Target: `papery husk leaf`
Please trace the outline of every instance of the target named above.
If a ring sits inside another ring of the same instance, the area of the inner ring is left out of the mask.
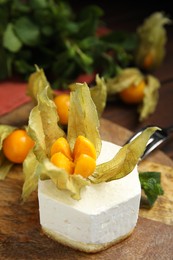
[[[16,128],[16,127],[8,125],[0,125],[0,151],[2,149],[2,145],[5,138],[13,132]]]
[[[97,110],[98,116],[100,118],[104,110],[106,105],[107,95],[107,87],[104,78],[100,78],[98,74],[96,76],[95,82],[96,80],[96,85],[89,88],[91,96],[93,100]],[[69,87],[70,90],[73,91],[76,89],[77,85],[80,85],[77,83],[72,83],[74,84],[70,84]]]
[[[107,95],[107,90],[106,85],[104,79],[105,78],[100,78],[99,75],[96,75],[96,84],[95,86],[90,88],[90,90],[91,96],[95,104],[97,109],[98,117],[101,118],[101,116],[104,110],[106,105]]]
[[[153,69],[159,66],[161,63],[165,55],[165,46],[167,39],[167,34],[165,29],[164,26],[171,23],[171,21],[164,13],[160,12],[155,12],[147,18],[145,20],[143,24],[137,28],[137,34],[139,38],[139,46],[137,50],[136,57],[136,64],[140,67],[148,70]],[[151,58],[152,59],[150,63],[146,64],[145,65],[145,60],[148,54]]]
[[[52,145],[56,140],[56,139],[60,137],[65,136],[65,132],[60,128],[58,124],[59,118],[57,112],[56,106],[52,100],[48,97],[48,93],[49,87],[46,87],[40,94],[38,97],[38,108],[39,110],[42,123],[42,127],[43,129],[46,147],[46,151],[49,158],[50,154],[50,149]]]
[[[108,97],[114,95],[131,86],[132,84],[137,85],[142,81],[144,77],[142,73],[136,68],[126,68],[128,69],[121,70],[121,71],[117,76],[113,78],[107,79],[106,84]]]
[[[51,179],[58,189],[62,190],[66,190],[70,192],[73,199],[79,200],[80,198],[80,192],[81,188],[87,185],[89,185],[90,182],[85,179],[81,176],[76,174],[72,175],[68,173],[63,169],[59,168],[55,166],[47,159],[45,159],[42,164],[40,168],[40,179],[42,180]]]
[[[34,148],[33,148],[38,160],[41,161],[46,157],[46,149],[45,138],[43,130],[42,122],[39,109],[38,110],[38,105],[31,110],[29,118],[29,122],[28,133],[32,139],[35,143]]]
[[[34,152],[35,152],[38,160],[40,161],[45,158],[50,156],[50,149],[52,145],[58,137],[65,136],[65,132],[59,127],[58,122],[59,119],[57,113],[56,107],[54,103],[48,96],[49,85],[48,87],[44,88],[37,98],[38,104],[36,107],[34,107],[30,114],[29,121],[29,125],[28,132],[31,137],[35,142],[36,144],[34,148]]]
[[[148,75],[145,80],[147,84],[144,90],[144,96],[143,100],[138,109],[138,111],[140,115],[139,120],[141,121],[145,120],[148,116],[154,112],[158,102],[159,96],[159,92],[158,90],[160,86],[160,83],[158,79],[153,76],[149,75]]]
[[[27,156],[23,163],[24,185],[23,183],[22,194],[22,200],[25,201],[26,201],[31,194],[31,193],[37,189],[39,177],[39,163],[35,155],[32,150],[31,150],[29,154]]]
[[[49,99],[47,92],[48,86],[37,96],[38,106],[34,107],[30,114],[28,132],[31,137],[35,142],[35,145],[33,149],[35,156],[34,158],[27,157],[24,163],[25,180],[23,189],[23,193],[22,197],[25,201],[31,193],[37,188],[38,179],[51,179],[59,189],[64,189],[69,191],[74,199],[80,199],[80,191],[82,187],[87,185],[89,182],[80,175],[69,175],[66,171],[55,166],[49,161],[50,155],[50,148],[53,143],[58,137],[65,136],[65,132],[58,126],[58,117],[55,105],[53,101]],[[97,128],[97,124],[99,123],[96,109],[91,97],[88,86],[87,85],[76,89],[72,94],[72,105],[69,106],[75,113],[71,115],[70,124],[71,128],[69,140],[71,136],[76,138],[79,134],[83,134],[85,136],[90,137],[91,141],[93,140],[94,144],[101,142]],[[76,106],[81,110],[81,118],[78,117],[76,113]],[[88,112],[95,116],[89,122],[89,118]],[[86,123],[88,123],[88,126],[84,124],[84,118],[86,118]],[[33,165],[30,171],[29,164]],[[85,96],[85,100],[83,103],[81,102]],[[90,132],[90,128],[92,129],[92,133]],[[76,116],[78,120],[76,123]],[[78,129],[83,130],[79,132]],[[73,99],[77,97],[77,100]],[[90,126],[93,124],[93,127]],[[73,123],[74,121],[76,125]],[[77,102],[75,101],[80,100]]]
[[[2,150],[3,142],[5,139],[7,137],[17,128],[9,125],[0,125],[0,180],[6,179],[5,178],[10,170],[14,164],[12,163],[6,158],[5,157]]]
[[[86,83],[82,84],[76,84],[76,89],[75,91],[71,91],[70,98],[69,120],[68,121],[68,131],[67,138],[69,142],[71,149],[72,150],[73,150],[76,139],[79,135],[85,136],[87,138],[94,144],[96,150],[97,158],[100,153],[101,149],[101,140],[99,132],[99,127],[100,125],[97,112],[96,107],[91,97],[90,92],[88,85]]]
[[[12,163],[7,159],[5,157],[2,151],[0,151],[0,180],[4,180],[12,167],[14,164]]]
[[[48,96],[49,86],[46,86],[39,94],[37,97],[37,106],[34,107],[30,113],[28,129],[28,133],[35,142],[34,149],[33,147],[33,152],[29,153],[23,164],[23,168],[25,179],[23,187],[22,196],[23,201],[26,201],[31,193],[36,190],[38,185],[38,181],[40,177],[42,166],[44,160],[50,157],[50,150],[51,146],[56,139],[62,136],[65,136],[65,132],[58,126],[58,121],[59,119],[57,113],[56,107],[54,103]]]
[[[115,156],[112,160],[108,161],[108,162],[97,165],[96,170],[93,175],[88,178],[92,181],[90,182],[96,183],[105,182],[122,178],[130,173],[134,168],[137,164],[140,158],[143,154],[145,150],[146,146],[147,143],[150,137],[155,131],[159,129],[158,127],[149,127],[147,129],[131,142],[123,146]]]
[[[51,99],[53,99],[54,93],[50,86],[50,84],[47,79],[46,77],[43,69],[38,68],[38,66],[36,66],[36,72],[32,73],[30,76],[28,80],[27,88],[27,92],[25,93],[31,97],[34,102],[37,102],[37,97],[42,91],[47,86],[49,86],[48,91],[48,97]]]

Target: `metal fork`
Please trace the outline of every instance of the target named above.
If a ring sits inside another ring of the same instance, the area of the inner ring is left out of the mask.
[[[173,125],[166,128],[161,128],[155,132],[154,133],[150,138],[146,146],[146,148],[142,156],[141,155],[141,159],[143,159],[155,149],[160,145],[166,140],[167,140],[171,133],[173,133]],[[149,126],[146,126],[137,131],[132,137],[130,137],[126,143],[126,144],[132,141],[133,140],[140,134],[148,127],[151,127],[151,125],[147,125]]]

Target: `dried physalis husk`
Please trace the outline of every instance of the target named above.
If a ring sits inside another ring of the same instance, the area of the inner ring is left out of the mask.
[[[141,73],[139,69],[135,68],[129,68],[121,71],[119,75],[114,78],[107,80],[106,84],[107,86],[108,96],[112,96],[119,93],[125,89],[126,89],[133,85],[137,85],[142,81],[144,81],[145,85],[143,98],[141,102],[139,104],[137,109],[139,114],[139,120],[142,121],[144,120],[151,114],[155,111],[158,102],[159,96],[159,92],[158,90],[160,86],[160,84],[159,80],[155,77],[151,75],[145,75]]]
[[[48,87],[48,95],[51,100],[53,100],[53,99],[56,95],[47,79],[43,69],[40,69],[37,65],[36,67],[36,71],[29,76],[27,87],[27,95],[29,95],[36,104],[37,100],[37,96],[47,85]],[[96,78],[96,80],[95,78],[96,84],[90,88],[91,96],[96,106],[98,115],[99,117],[100,118],[104,110],[106,105],[107,95],[107,90],[104,78],[100,78],[98,74],[97,73]],[[68,86],[70,91],[75,89],[75,87],[76,83],[73,83]]]
[[[160,86],[160,83],[158,79],[153,76],[149,75],[145,77],[146,86],[144,90],[144,97],[141,104],[140,104],[138,108],[139,116],[139,120],[142,121],[144,120],[151,114],[155,111],[158,101],[159,97],[159,92],[158,90]]]
[[[128,68],[121,70],[119,74],[116,77],[107,79],[106,81],[106,85],[107,89],[108,98],[115,95],[120,92],[132,85],[132,84],[137,85],[141,82],[140,81],[144,79],[144,77],[142,73],[141,73],[139,69],[135,68]]]
[[[104,110],[106,105],[107,95],[107,89],[104,78],[100,78],[98,74],[97,73],[95,80],[95,85],[89,88],[91,96],[93,100],[97,110],[98,116],[100,118]],[[80,83],[79,83],[74,83],[69,85],[69,89],[72,91],[76,89],[76,84],[78,84],[80,87]]]
[[[28,81],[26,94],[31,97],[34,102],[37,102],[37,95],[47,86],[49,86],[48,90],[48,94],[49,98],[53,99],[53,91],[50,86],[50,84],[47,79],[45,75],[44,70],[39,68],[40,67],[36,66],[36,71],[32,73],[29,77]]]
[[[86,83],[82,84],[76,84],[76,88],[74,92],[73,90],[70,95],[70,105],[69,116],[68,127],[67,138],[71,148],[72,151],[77,137],[80,135],[82,135],[89,139],[94,145],[96,150],[97,156],[97,158],[99,154],[101,149],[101,141],[99,132],[99,128],[100,124],[96,107],[91,97],[90,90],[87,84]]]
[[[44,88],[37,97],[37,101],[38,105],[33,108],[30,114],[28,132],[31,137],[35,142],[35,145],[33,150],[34,154],[30,153],[25,160],[24,165],[24,174],[25,178],[22,195],[23,200],[27,200],[28,196],[37,188],[38,180],[51,179],[57,187],[57,188],[67,190],[71,193],[72,197],[76,199],[80,199],[80,191],[82,187],[89,184],[88,180],[79,175],[71,175],[61,168],[57,167],[50,162],[50,148],[57,138],[65,135],[64,131],[58,126],[58,117],[56,112],[56,108],[52,100],[48,96],[47,92],[49,87]],[[98,128],[99,126],[99,121],[95,105],[91,97],[89,89],[85,83],[81,85],[76,87],[76,90],[72,91],[71,92],[69,117],[68,134],[68,140],[72,150],[77,136],[82,135],[86,136],[95,146],[98,155],[101,148],[101,141]],[[30,166],[32,164],[32,172]]]
[[[0,125],[0,180],[6,179],[5,178],[13,165],[15,164],[11,162],[5,157],[5,155],[3,153],[3,149],[2,151],[3,146],[3,142],[7,136],[11,134],[11,133],[17,128],[9,125]]]
[[[90,180],[94,183],[98,183],[105,182],[122,178],[127,175],[132,171],[139,161],[139,159],[143,154],[147,143],[149,139],[154,132],[160,128],[157,127],[149,127],[144,131],[137,137],[131,142],[123,146],[119,151],[114,157],[113,159],[107,162],[101,164],[96,167],[96,171],[95,172],[90,178]]]
[[[78,174],[69,174],[66,170],[56,166],[50,161],[50,148],[57,138],[63,136],[67,138],[72,151],[73,150],[76,139],[80,134],[86,137],[92,142],[96,149],[97,157],[99,156],[101,148],[101,139],[99,133],[99,120],[96,107],[91,97],[89,87],[85,84],[76,84],[76,86],[70,94],[70,103],[69,120],[67,137],[62,129],[58,125],[58,118],[55,105],[48,95],[48,90],[49,86],[42,90],[37,97],[37,105],[31,111],[29,119],[28,133],[34,141],[35,145],[26,158],[23,165],[23,170],[25,178],[22,193],[22,197],[25,202],[29,196],[37,187],[39,179],[44,180],[51,179],[58,189],[67,190],[75,200],[80,200],[80,192],[83,187],[90,184],[91,182],[95,183],[109,181],[126,176],[135,166],[145,149],[146,144],[150,136],[158,128],[149,128],[133,142],[123,147],[114,159],[104,164],[98,165],[96,168],[96,172],[91,175],[90,178],[85,178]]]
[[[139,43],[136,54],[135,58],[137,66],[140,68],[147,70],[151,70],[157,68],[162,62],[164,58],[165,54],[165,46],[167,39],[167,34],[164,26],[171,23],[171,20],[167,17],[161,12],[158,12],[154,13],[146,19],[142,25],[137,29],[137,34],[139,39]]]
[[[104,78],[100,78],[99,75],[96,75],[96,85],[90,88],[90,90],[91,96],[95,104],[97,109],[98,117],[101,118],[101,116],[104,110],[106,105],[107,95],[107,90]]]

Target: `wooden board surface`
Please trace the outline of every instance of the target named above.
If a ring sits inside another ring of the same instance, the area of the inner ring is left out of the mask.
[[[145,209],[140,209],[140,216],[150,219],[159,221],[168,224],[173,225],[173,161],[162,152],[158,150],[156,150],[144,160],[139,164],[139,171],[156,171],[161,172],[161,183],[164,190],[164,195],[159,197],[154,205],[151,210]],[[123,145],[126,140],[130,137],[132,133],[126,129],[118,125],[110,123],[111,122],[105,119],[101,121],[101,134],[105,140],[111,141],[120,145]]]
[[[143,167],[151,166],[156,165],[160,167],[164,166],[166,178],[164,175],[164,177],[166,192],[166,196],[163,203],[165,208],[164,216],[160,217],[159,211],[164,209],[160,207],[159,203],[154,210],[156,216],[150,213],[150,215],[144,217],[139,217],[139,220],[134,232],[128,239],[102,252],[95,254],[86,254],[63,246],[47,238],[41,231],[39,223],[38,207],[37,192],[32,195],[27,203],[21,204],[20,198],[23,181],[22,170],[20,166],[13,168],[6,180],[0,182],[0,259],[47,259],[92,259],[90,260],[99,259],[164,259],[172,259],[173,251],[172,243],[173,237],[173,225],[167,225],[167,220],[165,220],[165,213],[168,209],[172,213],[168,215],[169,224],[172,224],[169,217],[173,216],[169,194],[173,191],[169,181],[173,173],[167,169],[172,169],[173,163],[170,159],[161,152],[157,151],[145,161],[145,166],[143,163]],[[121,145],[127,140],[131,133],[125,129],[106,120],[101,120],[101,134],[103,139],[114,142]],[[152,218],[158,220],[160,222],[151,220]],[[165,205],[170,205],[170,207],[165,207]]]

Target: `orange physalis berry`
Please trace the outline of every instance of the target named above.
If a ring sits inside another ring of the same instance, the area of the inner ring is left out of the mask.
[[[134,85],[134,84],[127,88],[123,90],[119,93],[119,95],[122,101],[128,104],[137,104],[141,102],[143,100],[144,96],[144,89],[146,85],[144,80],[141,80],[139,84],[138,85]]]
[[[4,140],[3,145],[3,150],[4,154],[7,158],[9,160],[14,163],[23,163],[23,162],[30,150],[34,145],[34,141],[29,137],[26,131],[21,129],[16,129],[18,130],[15,130]]]
[[[74,160],[75,160],[82,154],[86,154],[90,156],[94,159],[96,160],[96,152],[95,148],[93,144],[90,140],[85,137],[80,135],[80,136],[77,137],[74,148],[73,153]]]
[[[69,144],[67,141],[68,140],[63,137],[61,137],[57,139],[53,144],[51,148],[51,156],[56,153],[58,152],[62,152],[68,159],[72,160],[72,156]]]
[[[57,111],[59,118],[61,124],[66,125],[68,124],[68,117],[70,102],[70,94],[64,93],[62,94],[58,94],[54,99],[55,104],[57,108]]]
[[[154,64],[155,52],[156,51],[152,50],[151,51],[147,53],[148,54],[144,57],[143,64],[143,68],[146,69],[151,69],[152,68]]]
[[[61,168],[65,169],[68,173],[73,174],[79,174],[85,178],[86,178],[94,172],[96,165],[96,151],[94,146],[90,140],[83,136],[78,136],[76,140],[73,152],[73,156],[72,157],[70,147],[66,139],[63,137],[58,138],[53,144],[51,148],[51,162],[58,167]]]
[[[82,175],[85,179],[86,178],[91,175],[94,171],[96,167],[96,160],[94,159],[90,156],[86,154],[81,154],[77,159],[75,162],[75,165],[74,174],[78,174]]]
[[[51,158],[51,162],[58,167],[66,170],[69,174],[73,174],[74,168],[74,163],[66,157],[63,153],[59,152],[54,154],[53,155]]]

